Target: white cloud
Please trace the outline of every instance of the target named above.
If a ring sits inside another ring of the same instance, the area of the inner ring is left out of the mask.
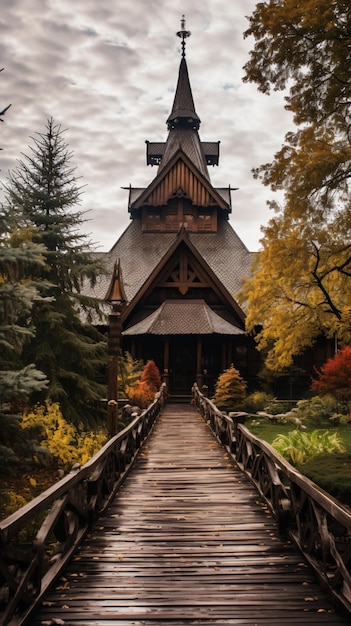
[[[103,250],[109,249],[128,223],[127,194],[121,187],[129,185],[142,186],[150,182],[157,171],[145,165],[145,140],[166,140],[166,122],[171,108],[178,74],[180,42],[174,35],[180,28],[181,11],[187,15],[186,27],[193,32],[187,43],[187,60],[196,109],[202,121],[200,135],[203,140],[221,140],[220,166],[210,171],[214,185],[240,187],[233,195],[232,224],[249,249],[257,249],[261,224],[267,221],[269,212],[265,204],[271,193],[251,177],[251,169],[271,159],[292,123],[280,93],[267,97],[258,93],[255,86],[242,83],[243,69],[252,41],[243,40],[243,31],[249,26],[245,16],[251,13],[255,4],[252,0],[241,0],[230,3],[225,0],[185,0],[180,10],[169,0],[136,0],[128,3],[121,0],[75,0],[74,5],[66,0],[7,0],[2,2],[0,29],[0,65],[6,68],[1,74],[1,106],[12,105],[1,128],[1,175],[3,180],[31,143],[30,137],[44,130],[47,119],[51,117],[67,130],[65,138],[74,155],[72,163],[85,186],[81,208],[89,211],[87,229]]]

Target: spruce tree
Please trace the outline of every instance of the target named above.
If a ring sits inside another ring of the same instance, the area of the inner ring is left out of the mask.
[[[105,386],[98,381],[105,372],[106,354],[105,339],[90,322],[93,315],[101,315],[101,306],[99,301],[84,296],[82,290],[85,280],[93,284],[102,269],[88,237],[80,232],[85,221],[84,213],[77,208],[80,200],[81,190],[71,164],[72,155],[63,138],[63,131],[60,125],[49,119],[44,133],[36,133],[29,154],[24,154],[17,168],[10,176],[5,187],[9,211],[15,217],[19,228],[31,229],[33,243],[44,246],[45,267],[41,271],[40,276],[43,280],[40,289],[44,302],[34,303],[31,316],[35,329],[35,337],[24,348],[26,363],[33,362],[45,373],[49,381],[48,392],[39,394],[36,399],[41,402],[46,398],[59,403],[64,417],[76,424],[93,425],[98,413],[99,400],[106,395]]]
[[[31,321],[31,313],[34,301],[39,299],[38,285],[33,277],[44,267],[43,246],[33,244],[28,233],[13,230],[14,216],[10,219],[8,212],[0,205],[0,230],[1,234],[0,245],[0,471],[10,472],[19,462],[29,444],[20,427],[21,409],[26,405],[31,394],[45,389],[47,385],[46,376],[32,363],[24,364],[22,358],[23,345],[33,336],[34,331]],[[0,121],[4,122],[3,117],[10,105],[0,111]]]
[[[33,277],[44,267],[43,247],[32,243],[25,233],[12,232],[6,214],[0,206],[0,228],[2,235],[0,242],[0,472],[8,472],[20,463],[20,458],[26,455],[29,444],[20,426],[21,411],[27,404],[32,392],[43,392],[47,386],[46,376],[32,363],[24,364],[22,356],[24,345],[35,335],[31,319],[34,302],[40,300],[38,285]]]

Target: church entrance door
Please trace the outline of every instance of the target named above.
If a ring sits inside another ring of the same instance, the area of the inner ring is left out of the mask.
[[[196,364],[197,340],[197,336],[185,336],[179,335],[170,337],[169,368],[169,390],[172,395],[190,395],[192,386],[196,380]]]

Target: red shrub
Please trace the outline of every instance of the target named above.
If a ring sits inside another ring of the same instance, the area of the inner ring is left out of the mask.
[[[162,383],[160,372],[158,368],[153,360],[148,360],[144,368],[142,376],[141,381],[146,383],[154,392],[158,391]]]
[[[327,360],[318,373],[318,378],[312,381],[311,389],[321,395],[330,395],[339,400],[351,400],[351,347],[347,346],[342,349],[333,357]]]

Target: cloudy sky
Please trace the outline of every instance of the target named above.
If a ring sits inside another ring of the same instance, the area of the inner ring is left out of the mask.
[[[265,201],[272,196],[270,191],[252,178],[251,169],[270,160],[283,141],[285,133],[292,128],[291,116],[284,110],[283,94],[274,94],[268,97],[258,93],[256,86],[242,83],[243,67],[254,41],[242,37],[248,24],[246,16],[251,14],[256,3],[252,0],[187,0],[180,3],[166,0],[2,0],[0,16],[0,66],[5,68],[1,75],[1,107],[12,104],[1,127],[0,179],[4,180],[23,153],[28,153],[34,134],[45,131],[46,120],[51,117],[66,130],[64,138],[73,154],[72,162],[84,188],[80,208],[88,211],[84,230],[103,252],[109,250],[129,222],[126,186],[148,186],[157,170],[145,165],[145,140],[164,141],[167,136],[166,121],[172,105],[180,60],[180,41],[175,34],[180,28],[181,14],[186,15],[186,27],[193,34],[187,41],[186,55],[196,110],[201,119],[200,136],[203,141],[221,141],[220,165],[209,170],[213,185],[240,187],[233,193],[231,223],[250,250],[258,250],[261,235],[260,228],[271,216]]]

